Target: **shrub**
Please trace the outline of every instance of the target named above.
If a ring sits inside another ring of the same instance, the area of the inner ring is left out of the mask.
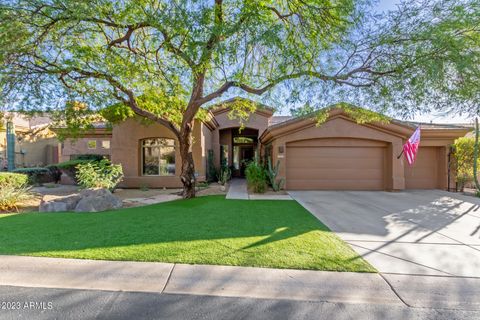
[[[207,181],[212,183],[217,175],[217,173],[214,162],[214,153],[212,149],[209,149],[207,155]]]
[[[217,174],[218,182],[222,185],[224,185],[230,180],[231,176],[231,172],[232,172],[230,168],[226,166],[222,166],[222,167]]]
[[[28,176],[29,183],[32,185],[40,184],[44,183],[53,182],[57,183],[60,179],[61,174],[57,168],[52,166],[53,167],[43,167],[21,168],[16,169],[12,172],[24,174]]]
[[[90,161],[83,163],[77,165],[77,179],[80,185],[85,188],[104,188],[108,189],[113,192],[117,185],[123,178],[123,173],[121,165],[116,165],[112,164],[108,159],[104,159],[100,161]]]
[[[33,196],[25,182],[22,186],[16,186],[13,184],[2,185],[0,189],[0,211],[8,212],[13,210],[18,211],[18,204],[24,201],[31,199]]]
[[[264,193],[266,189],[267,182],[267,178],[266,173],[263,167],[256,161],[251,161],[247,166],[245,172],[248,186],[253,189],[254,193]]]
[[[70,160],[85,160],[96,161],[100,161],[106,158],[106,156],[97,154],[82,154],[78,155],[75,155],[71,156]]]
[[[24,186],[27,185],[28,181],[28,176],[25,174],[6,172],[0,172],[0,189],[2,189],[7,186],[11,186],[19,188]]]
[[[93,161],[91,160],[83,160],[79,159],[77,160],[71,160],[60,163],[53,165],[47,166],[52,170],[59,170],[59,171],[64,173],[69,177],[76,183],[78,183],[77,176],[77,166],[83,164],[89,163]]]
[[[455,140],[454,145],[454,150],[453,154],[455,159],[456,175],[456,180],[459,186],[462,191],[465,184],[473,181],[473,173],[474,151],[474,139],[467,137],[462,137]]]

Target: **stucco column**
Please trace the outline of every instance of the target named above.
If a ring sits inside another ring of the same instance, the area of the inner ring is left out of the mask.
[[[391,175],[392,179],[391,184],[391,190],[405,190],[405,179],[404,162],[404,158],[403,154],[398,160],[397,158],[401,153],[403,149],[403,141],[399,138],[394,141],[391,145],[390,151],[391,162],[392,166],[391,167]]]

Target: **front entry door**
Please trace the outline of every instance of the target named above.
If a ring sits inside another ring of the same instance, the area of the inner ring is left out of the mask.
[[[250,161],[254,160],[254,147],[252,146],[242,146],[240,149],[240,176],[245,176],[245,172],[246,166]]]

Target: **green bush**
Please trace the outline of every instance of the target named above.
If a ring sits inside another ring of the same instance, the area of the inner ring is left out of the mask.
[[[76,177],[80,185],[85,188],[104,188],[108,189],[113,192],[117,185],[123,178],[123,171],[121,165],[116,165],[112,164],[108,159],[104,159],[100,161],[91,161],[77,165],[77,173]]]
[[[60,179],[61,174],[56,167],[50,166],[52,167],[43,167],[21,168],[17,168],[12,172],[16,173],[27,174],[30,185],[35,185],[45,183],[55,182],[56,184]]]
[[[83,160],[80,159],[76,160],[71,160],[60,163],[46,167],[52,170],[59,170],[59,171],[64,173],[69,177],[76,183],[78,183],[77,176],[77,166],[83,164],[89,163],[93,161],[91,160]]]
[[[75,155],[71,156],[71,160],[85,160],[96,161],[100,161],[106,158],[104,155],[94,154],[82,154],[78,155]]]
[[[209,149],[207,153],[207,180],[208,182],[212,182],[214,181],[216,176],[217,176],[217,172],[214,161],[214,151],[211,149]]]
[[[457,139],[456,139],[453,146],[454,150],[453,154],[455,162],[454,162],[456,170],[456,180],[459,186],[460,190],[463,190],[464,185],[468,183],[473,181],[473,173],[474,151],[474,139],[467,137],[462,137]]]
[[[34,196],[31,192],[25,181],[25,183],[20,186],[12,184],[2,185],[0,189],[0,211],[5,212],[9,212],[14,210],[18,212],[18,204],[30,199]]]
[[[220,170],[218,171],[217,176],[218,181],[222,186],[226,184],[231,178],[231,176],[232,170],[227,166],[222,166]]]
[[[247,166],[245,171],[248,187],[253,189],[254,193],[264,193],[266,189],[267,183],[267,176],[264,168],[256,161],[251,161]]]
[[[0,172],[0,188],[2,189],[7,186],[11,186],[19,188],[27,185],[28,183],[28,176],[25,174],[6,172]]]

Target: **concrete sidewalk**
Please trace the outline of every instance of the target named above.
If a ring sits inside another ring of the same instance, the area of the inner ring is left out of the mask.
[[[445,308],[471,310],[480,310],[480,302],[477,298],[480,294],[480,278],[464,278],[375,274],[256,268],[139,262],[101,261],[12,256],[0,256],[0,285],[48,288],[82,289],[115,291],[144,292],[258,298],[350,303],[398,305],[431,308]]]

